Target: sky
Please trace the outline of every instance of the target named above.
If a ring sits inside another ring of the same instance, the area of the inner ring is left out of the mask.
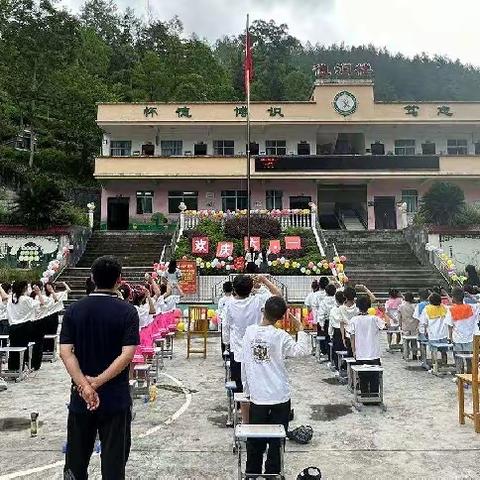
[[[441,54],[480,67],[480,51],[478,37],[478,20],[480,16],[480,2],[476,0],[459,0],[455,2],[448,0],[116,0],[120,9],[129,6],[135,9],[139,15],[145,15],[148,2],[154,16],[161,20],[167,20],[178,14],[184,26],[184,32],[187,36],[194,32],[200,37],[212,42],[225,35],[239,34],[245,27],[246,13],[250,14],[251,19],[275,20],[276,24],[287,23],[291,34],[305,42],[328,44],[343,42],[348,45],[372,44],[378,47],[386,47],[394,53],[400,52],[410,57],[418,53]],[[75,13],[80,9],[83,0],[60,0],[68,9]]]

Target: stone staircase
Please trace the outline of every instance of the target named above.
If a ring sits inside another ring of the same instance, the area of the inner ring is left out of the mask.
[[[411,249],[401,231],[392,230],[378,231],[354,231],[339,230],[322,232],[328,244],[335,243],[338,253],[347,257],[345,271],[352,285],[359,284],[364,284],[380,299],[387,299],[389,288],[397,288],[402,292],[410,291],[417,293],[419,289],[439,285],[446,285],[445,280],[435,268],[429,265],[422,265]]]
[[[69,296],[69,303],[85,296],[85,282],[90,274],[90,267],[94,260],[103,255],[112,255],[116,257],[122,262],[123,268],[122,277],[127,281],[133,283],[141,283],[146,272],[151,271],[152,264],[159,261],[164,246],[170,242],[170,236],[162,234],[148,233],[139,233],[127,231],[119,232],[94,232],[87,244],[85,252],[75,267],[64,270],[56,282],[66,282],[72,290]]]

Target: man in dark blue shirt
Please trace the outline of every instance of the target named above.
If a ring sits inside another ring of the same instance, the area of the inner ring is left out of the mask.
[[[72,379],[71,398],[69,408],[65,479],[86,480],[89,462],[98,431],[102,449],[102,480],[120,480],[125,478],[125,466],[129,455],[131,440],[131,400],[129,390],[129,366],[139,341],[139,318],[135,308],[118,297],[117,288],[121,279],[121,265],[115,257],[105,256],[97,259],[92,266],[92,275],[96,288],[93,293],[69,307],[64,316],[60,339],[60,355]]]

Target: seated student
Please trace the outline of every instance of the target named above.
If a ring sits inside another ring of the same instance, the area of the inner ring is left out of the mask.
[[[325,287],[325,292],[326,296],[321,300],[320,297],[316,297],[316,312],[317,334],[320,336],[325,336],[325,340],[320,343],[320,348],[323,355],[330,354],[329,349],[330,337],[328,333],[330,310],[336,306],[335,296],[336,288],[333,284],[330,284]],[[332,359],[328,358],[331,362]]]
[[[242,343],[245,332],[248,326],[253,325],[257,325],[261,322],[262,316],[262,310],[266,302],[271,295],[281,296],[281,292],[272,282],[262,275],[253,277],[248,275],[238,275],[234,278],[233,285],[235,296],[228,304],[225,311],[225,318],[223,332],[223,340],[225,345],[229,345],[231,380],[236,382],[238,393],[243,391],[241,376],[242,348]],[[255,282],[264,285],[268,291],[267,293],[258,293],[252,296],[252,290]]]
[[[5,284],[0,284],[0,335],[8,335],[9,331],[9,326],[7,312],[7,304],[11,294],[11,285],[7,283],[3,283]]]
[[[224,295],[219,299],[217,307],[217,316],[219,317],[220,321],[221,345],[222,356],[225,350],[225,345],[223,341],[223,337],[222,333],[225,314],[226,307],[233,297],[233,285],[231,281],[225,281],[222,287]]]
[[[286,302],[280,296],[272,296],[265,303],[263,318],[260,325],[256,324],[248,326],[243,337],[242,352],[242,379],[245,393],[250,397],[250,424],[282,424],[287,432],[291,407],[291,395],[285,363],[285,358],[309,355],[309,336],[303,332],[303,326],[299,320],[295,318],[295,326],[298,330],[298,343],[285,331],[274,326],[277,321],[283,318],[287,310]],[[262,474],[263,457],[267,444],[269,445],[265,468],[265,474],[278,474],[280,470],[280,440],[256,439],[247,441],[247,453],[246,474],[258,474]]]
[[[449,340],[454,344],[453,348],[457,373],[464,373],[462,367],[463,363],[457,358],[456,353],[472,353],[473,349],[473,339],[474,335],[479,333],[478,321],[480,310],[480,306],[476,305],[464,304],[464,293],[461,287],[455,287],[452,291],[452,306],[449,308],[445,318],[445,322],[448,327],[449,335]]]
[[[402,303],[403,299],[398,289],[389,289],[389,298],[385,304],[385,314],[387,319],[388,325],[390,331],[400,331],[399,312],[399,308]],[[393,333],[387,333],[388,344],[390,349],[393,342]],[[400,344],[400,333],[396,333],[396,345]]]
[[[433,345],[448,342],[448,329],[445,320],[448,311],[446,306],[442,304],[441,294],[433,292],[429,298],[429,304],[424,308],[419,320],[419,331],[427,338],[429,343]],[[442,351],[442,360],[446,365],[447,359],[447,353]]]
[[[385,323],[382,319],[374,315],[369,315],[368,311],[371,306],[371,298],[362,296],[357,299],[356,304],[359,310],[359,314],[351,319],[350,324],[350,331],[352,347],[354,355],[358,364],[365,365],[381,365],[380,336],[380,331],[384,329]],[[376,372],[361,372],[359,376],[361,394],[366,396],[379,393],[379,374]]]
[[[339,370],[338,359],[336,352],[345,350],[345,346],[343,340],[341,332],[341,326],[342,318],[341,306],[343,306],[346,300],[345,296],[343,291],[336,291],[335,296],[336,306],[331,309],[329,319],[329,335],[332,339],[333,347],[333,362],[337,370]]]
[[[399,322],[400,328],[405,335],[418,337],[419,329],[419,321],[413,315],[416,307],[414,303],[414,298],[413,293],[407,291],[404,295],[404,300],[399,308]],[[417,360],[418,344],[417,338],[413,340],[409,340],[410,348],[413,353],[413,359]]]

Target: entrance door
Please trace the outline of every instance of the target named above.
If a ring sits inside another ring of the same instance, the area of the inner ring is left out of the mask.
[[[396,218],[395,197],[374,197],[375,226],[376,229],[396,229],[397,225]]]
[[[128,230],[129,226],[129,198],[120,197],[116,198],[108,198],[107,215],[107,230]]]
[[[309,204],[311,201],[311,197],[309,196],[290,196],[290,209],[310,209]]]

